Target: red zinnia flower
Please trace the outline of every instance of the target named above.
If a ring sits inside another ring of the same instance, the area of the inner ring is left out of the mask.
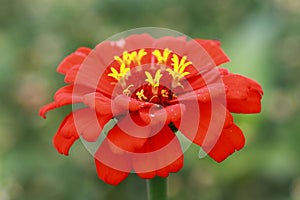
[[[61,153],[67,155],[72,144],[80,137],[85,141],[96,144],[94,155],[98,176],[107,183],[116,185],[126,178],[131,171],[137,173],[140,177],[150,179],[156,176],[167,177],[170,172],[176,172],[182,168],[184,145],[178,138],[177,134],[183,135],[192,142],[200,146],[211,157],[218,162],[222,161],[236,150],[240,150],[244,145],[245,140],[242,132],[238,126],[234,124],[231,112],[240,113],[258,113],[261,109],[260,101],[263,93],[261,86],[256,82],[243,76],[230,73],[227,69],[215,67],[229,61],[218,41],[197,39],[188,41],[185,37],[166,37],[155,39],[147,34],[133,35],[115,42],[109,41],[101,43],[93,50],[83,47],[65,58],[56,71],[65,75],[65,81],[68,85],[58,90],[54,96],[55,101],[41,108],[40,115],[44,117],[49,110],[70,104],[85,104],[66,116],[53,139],[55,148]],[[108,124],[113,127],[106,133],[103,128]]]

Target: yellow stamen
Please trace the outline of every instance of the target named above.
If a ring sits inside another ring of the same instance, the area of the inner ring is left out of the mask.
[[[144,90],[142,88],[140,91],[136,92],[136,94],[138,98],[140,101],[147,100],[147,98],[144,94]]]
[[[130,88],[134,86],[133,84],[130,84],[127,88],[123,90],[123,94],[128,96],[132,95],[131,94]]]
[[[151,86],[155,88],[159,86],[159,82],[161,78],[163,75],[162,75],[160,70],[157,70],[155,74],[155,75],[154,79],[151,74],[147,71],[146,70],[145,74],[147,78],[145,81],[149,83]]]
[[[134,52],[129,53],[126,51],[123,52],[122,57],[122,58],[118,56],[115,56],[114,59],[119,62],[120,65],[125,65],[126,67],[130,67],[131,63],[133,62],[137,65],[141,65],[141,61],[144,56],[148,54],[147,53],[144,49],[140,49],[137,53],[137,51],[132,51]]]
[[[162,89],[164,90],[161,90],[161,94],[162,96],[167,98],[169,93],[168,92],[166,89]]]
[[[161,53],[158,49],[157,49],[152,52],[152,53],[157,59],[159,64],[166,64],[168,58],[170,53],[171,53],[171,50],[170,50],[166,48],[166,50],[165,48],[162,54]]]
[[[135,56],[135,61],[137,65],[141,65],[141,61],[144,56],[147,55],[147,51],[146,53],[144,49],[140,49],[139,52],[138,51],[136,58]]]
[[[110,76],[114,78],[118,81],[126,76],[126,75],[130,70],[130,66],[132,62],[137,65],[141,65],[141,60],[147,53],[144,49],[140,49],[138,52],[136,51],[129,53],[126,51],[124,51],[121,57],[117,56],[114,57],[114,58],[120,65],[120,72],[119,72],[114,68],[112,67],[110,68],[112,73],[109,73],[108,76]]]
[[[178,56],[174,54],[171,60],[172,61],[173,69],[167,68],[169,69],[166,69],[172,77],[173,78],[173,82],[172,84],[173,88],[178,86],[183,87],[181,83],[178,82],[185,76],[191,73],[189,72],[185,72],[186,67],[193,63],[191,62],[187,62],[187,58],[188,57],[184,56],[179,60]]]
[[[118,72],[115,68],[111,67],[110,70],[111,68],[111,73],[108,74],[108,76],[112,77],[118,81],[126,76],[127,73],[129,72],[130,68],[126,68],[125,65],[122,64],[120,67],[120,72]]]

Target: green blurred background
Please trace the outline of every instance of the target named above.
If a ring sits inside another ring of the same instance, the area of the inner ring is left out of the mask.
[[[84,1],[74,0],[0,0],[0,179],[0,200],[81,200],[146,199],[145,181],[132,175],[117,187],[107,185],[97,178],[92,158],[79,141],[75,144],[68,158],[58,154],[52,146],[52,138],[64,116],[71,111],[70,107],[59,109],[48,114],[48,119],[44,120],[37,115],[40,106],[51,101],[55,90],[64,85],[62,76],[55,71],[58,64],[65,56],[81,46],[93,47],[98,43],[119,32],[138,27],[153,26],[174,29],[190,36],[211,39],[221,39],[224,49],[233,61],[225,66],[237,73],[252,77],[262,84],[265,92],[262,113],[257,115],[235,115],[236,121],[244,131],[247,141],[246,147],[220,164],[207,157],[203,159],[198,159],[198,149],[194,147],[186,153],[184,169],[169,177],[169,195],[171,200],[187,199],[194,200],[300,200],[300,100],[300,0],[212,0],[208,1],[190,0],[183,1],[161,0],[144,1],[140,0],[88,0]]]

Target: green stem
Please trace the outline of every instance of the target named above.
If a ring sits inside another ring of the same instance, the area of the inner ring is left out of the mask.
[[[148,200],[167,200],[167,180],[166,178],[156,177],[155,178],[147,180],[147,184]]]

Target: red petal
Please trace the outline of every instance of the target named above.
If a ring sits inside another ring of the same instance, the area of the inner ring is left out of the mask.
[[[217,66],[221,65],[222,64],[230,61],[230,60],[224,52],[220,47],[221,43],[219,41],[215,40],[211,40],[195,39],[195,41],[196,41],[204,48],[214,61]]]
[[[120,46],[117,45],[117,42],[111,41],[104,41],[97,45],[95,49],[97,55],[101,61],[103,65],[102,67],[106,67],[110,65],[114,60],[114,57],[117,56],[121,56],[123,52],[125,49]]]
[[[84,60],[90,52],[91,50],[91,49],[84,47],[80,47],[82,48],[79,48],[73,53],[66,57],[59,65],[57,69],[58,72],[62,74],[66,74],[72,67],[76,65],[80,65]]]
[[[257,113],[261,112],[261,100],[262,96],[258,93],[254,91],[250,91],[248,94],[248,97],[245,99],[240,100],[232,99],[228,99],[227,103],[227,107],[230,111],[231,112],[248,114],[251,113]]]
[[[171,103],[180,102],[184,102],[189,103],[186,101],[193,101],[197,99],[198,102],[201,103],[208,103],[212,101],[212,100],[216,100],[219,97],[225,96],[225,89],[224,84],[214,83],[216,84],[211,84],[207,86],[199,88],[189,92],[187,92],[181,95],[179,95],[177,99],[170,101]]]
[[[67,85],[67,86],[62,87],[58,90],[57,91],[54,96],[54,100],[62,106],[64,105],[71,104],[72,104],[73,98],[72,95],[73,91],[73,87],[75,86],[71,85]],[[74,99],[76,99],[76,95],[75,97]]]
[[[99,178],[101,179],[108,184],[117,185],[127,177],[128,175],[132,170],[132,166],[131,157],[130,157],[128,152],[120,148],[114,144],[107,136],[102,143],[100,145],[94,156],[95,160],[96,167]],[[126,139],[123,143],[127,143]]]
[[[109,184],[117,186],[115,185],[117,185],[125,179],[129,174],[129,172],[125,172],[117,170],[104,164],[97,159],[95,157],[95,163],[98,176],[98,177],[106,183]]]
[[[183,104],[176,104],[165,107],[162,107],[158,105],[156,105],[150,108],[142,109],[139,112],[139,114],[141,118],[145,123],[154,125],[157,124],[168,124],[171,122],[175,122],[180,120],[181,118],[181,112],[182,114],[185,110],[185,105]]]
[[[78,103],[82,102],[82,96],[85,94],[90,93],[91,89],[81,86],[78,85],[75,89],[74,86],[75,85],[68,85],[61,88],[55,93],[54,98],[55,102],[53,102],[42,107],[39,112],[40,116],[44,117],[45,118],[46,117],[46,113],[51,110],[65,105],[71,104]]]
[[[129,52],[134,51],[132,50],[143,49],[152,48],[153,46],[154,40],[150,35],[146,34],[137,34],[135,35],[131,35],[127,37],[124,41],[124,51],[125,49]]]
[[[79,137],[75,127],[73,117],[73,113],[70,113],[63,121],[60,126],[56,134],[53,139],[53,144],[57,151],[62,154],[67,155],[69,154],[69,150],[72,145],[78,138]]]
[[[182,36],[183,37],[177,37],[168,36],[160,38],[156,40],[155,41],[153,47],[160,50],[163,50],[167,48],[173,52],[174,53],[178,55],[184,55],[184,52],[186,44],[186,37]]]
[[[44,118],[46,118],[46,113],[51,110],[65,105],[72,104],[72,99],[73,85],[68,85],[61,88],[55,93],[54,98],[55,102],[51,102],[51,103],[44,106],[40,109],[39,114]],[[74,99],[76,99],[75,97]]]
[[[80,136],[81,136],[86,140],[90,142],[92,142],[96,141],[102,131],[103,127],[111,120],[112,116],[110,115],[104,115],[98,116],[95,111],[88,108],[83,108],[85,109],[80,109],[73,112],[73,117],[74,123],[76,130]]]
[[[170,172],[177,172],[182,168],[183,164],[183,155],[180,144],[176,136],[170,129],[168,126],[164,126],[157,134],[149,138],[142,148],[137,152],[140,154],[133,157],[133,166],[135,171],[140,177],[149,179],[155,177],[153,176],[167,177]]]
[[[60,107],[58,103],[56,102],[52,102],[48,104],[43,106],[44,107],[41,107],[39,111],[39,115],[44,118],[46,118],[46,114],[47,112],[56,108]]]
[[[80,67],[80,65],[74,65],[66,74],[64,81],[67,83],[73,83],[75,80]]]
[[[218,137],[224,127],[230,127],[233,123],[233,117],[225,107],[221,104],[216,104],[212,105],[209,103],[199,103],[199,105],[190,103],[186,105],[186,110],[183,114],[182,119],[180,123],[175,123],[176,127],[189,139],[200,146],[204,145],[208,146],[212,146],[216,142]]]
[[[261,87],[257,82],[253,80],[240,75],[234,74],[223,75],[223,81],[227,89],[226,95],[227,101],[227,106],[230,111],[230,112],[245,113],[257,113],[261,111],[261,100],[263,92],[262,88]]]
[[[61,153],[67,155],[71,146],[74,142],[80,135],[88,141],[95,141],[98,137],[106,123],[112,118],[108,116],[104,116],[98,117],[94,111],[88,108],[84,108],[75,111],[71,113],[64,119],[59,128],[54,138],[53,142],[56,149]]]
[[[110,143],[119,148],[125,151],[130,152],[134,152],[138,149],[142,147],[151,133],[151,126],[146,126],[137,114],[126,115],[123,119],[120,119],[116,125],[108,132],[107,138],[109,139]]]
[[[212,150],[208,152],[209,156],[211,157],[218,162],[221,162],[237,150],[239,150],[243,148],[245,143],[245,139],[243,134],[239,127],[233,124],[232,126],[228,128],[223,130],[220,136],[220,137],[215,145],[212,149]],[[205,152],[205,147],[204,150]]]
[[[70,148],[73,144],[78,138],[79,137],[72,137],[68,138],[64,137],[58,132],[54,137],[53,140],[53,144],[55,148],[56,148],[58,152],[62,154],[67,155],[69,154],[69,150]]]
[[[112,115],[112,112],[111,99],[107,97],[100,93],[96,92],[88,94],[83,97],[83,103],[93,109],[98,113],[101,115]]]
[[[196,76],[199,77],[199,74],[203,75],[203,74],[212,69],[215,67],[215,63],[214,63],[212,58],[211,57],[207,52],[199,43],[194,40],[191,40],[187,42],[186,47],[185,54],[190,62],[192,62],[192,65],[187,68],[187,72],[188,70],[190,73],[187,77],[187,78]]]
[[[143,102],[137,100],[129,97],[125,95],[119,95],[113,99],[113,101],[109,98],[101,93],[97,92],[96,92],[85,95],[83,98],[83,102],[88,106],[93,109],[94,109],[101,115],[107,115],[107,114],[116,116],[122,114],[128,114],[130,110],[131,111],[134,112],[145,107],[145,108],[150,107],[154,104],[153,103]]]
[[[118,96],[114,98],[113,103],[113,108],[115,113],[126,113],[129,111],[130,111],[134,112],[139,110],[143,108],[151,107],[154,104],[152,103],[151,103],[139,101],[135,99],[129,97],[125,95],[118,95]]]

